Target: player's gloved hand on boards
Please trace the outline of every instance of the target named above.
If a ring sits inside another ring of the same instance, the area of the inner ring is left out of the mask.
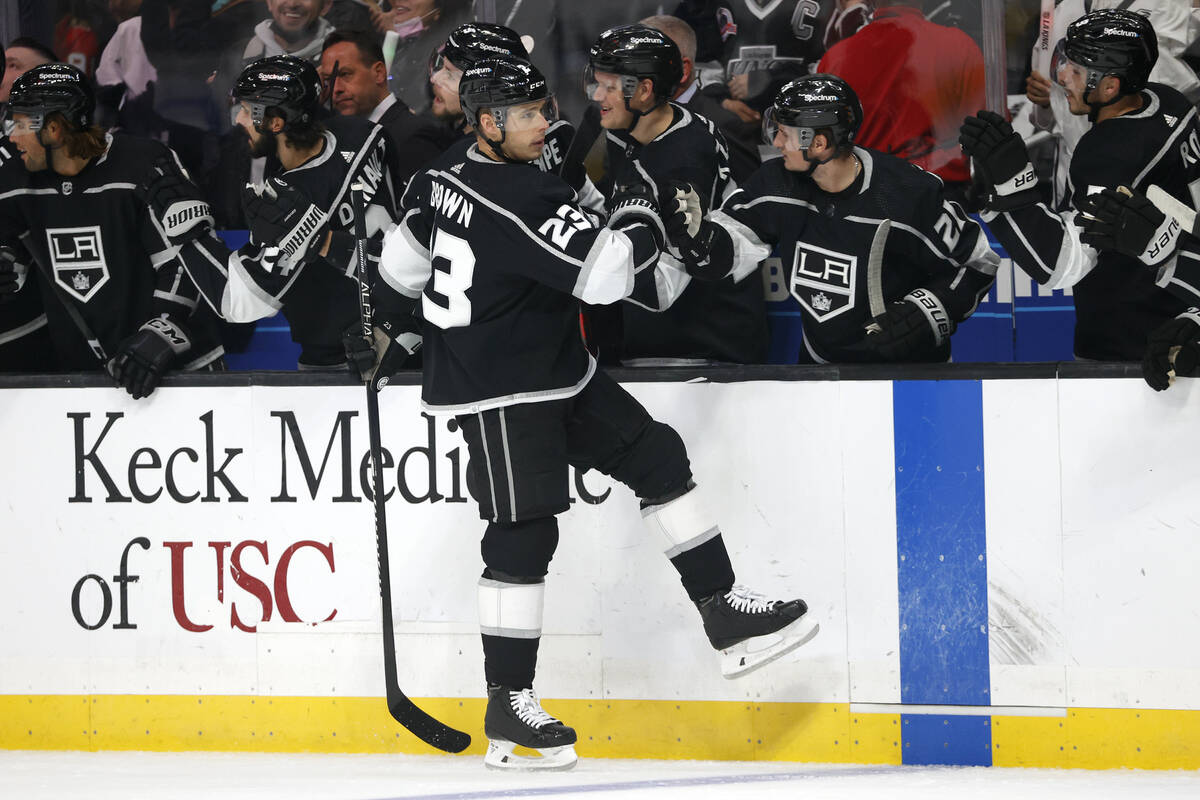
[[[919,287],[908,294],[901,300],[890,303],[883,314],[876,318],[867,326],[868,332],[864,344],[885,360],[891,362],[904,362],[919,356],[928,356],[954,332],[955,324],[934,292]]]
[[[1156,391],[1163,391],[1171,385],[1173,376],[1191,377],[1195,375],[1200,353],[1200,308],[1190,308],[1177,317],[1162,324],[1149,335],[1142,365],[1143,376],[1148,385]]]
[[[361,324],[357,323],[343,333],[343,345],[351,370],[375,391],[380,391],[412,355],[419,351],[423,343],[418,320],[411,315],[395,315],[377,314],[374,320],[372,337],[364,335]]]
[[[190,347],[190,338],[181,325],[164,317],[156,317],[143,324],[136,332],[122,341],[107,365],[108,373],[135,399],[149,396],[155,389],[164,374],[176,358]]]
[[[149,207],[172,245],[178,245],[188,242],[212,229],[215,225],[210,206],[171,154],[167,153],[157,159],[135,191],[135,196]]]
[[[959,141],[964,153],[972,159],[976,175],[985,186],[988,194],[987,206],[993,210],[1005,210],[1037,202],[1039,198],[1036,188],[1037,178],[1023,141],[1004,118],[994,112],[982,110],[974,116],[966,118],[960,129]]]
[[[261,184],[248,184],[242,191],[242,202],[253,243],[279,249],[275,264],[284,275],[303,261],[311,246],[315,252],[323,241],[323,233],[328,214],[315,206],[303,192],[277,177],[271,177]]]
[[[18,291],[21,286],[20,275],[17,268],[18,264],[17,252],[8,246],[0,246],[0,302]]]
[[[1117,190],[1107,189],[1088,196],[1077,204],[1081,214],[1076,221],[1082,225],[1081,241],[1099,250],[1111,250],[1137,259],[1148,266],[1155,266],[1167,260],[1175,251],[1175,245],[1181,233],[1181,225],[1172,217],[1168,217],[1143,195],[1133,193],[1124,186]]]
[[[633,177],[616,185],[611,200],[607,227],[618,230],[633,224],[645,224],[651,231],[657,247],[661,250],[665,239],[665,233],[653,189],[639,178]]]

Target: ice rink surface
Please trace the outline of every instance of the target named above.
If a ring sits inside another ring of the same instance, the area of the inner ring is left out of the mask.
[[[13,800],[73,799],[105,800],[153,798],[157,800],[274,800],[398,800],[410,798],[458,799],[583,797],[628,800],[713,800],[795,798],[807,800],[963,800],[1054,798],[1058,800],[1106,800],[1110,798],[1200,798],[1200,772],[1102,771],[993,768],[915,767],[728,762],[650,761],[582,759],[575,770],[565,773],[497,773],[485,769],[479,756],[171,753],[81,753],[0,751],[0,797]]]

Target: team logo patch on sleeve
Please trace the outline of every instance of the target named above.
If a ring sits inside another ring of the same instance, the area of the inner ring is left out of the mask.
[[[857,256],[841,253],[802,243],[797,243],[789,291],[805,310],[819,322],[824,322],[854,307],[856,290]]]
[[[52,269],[56,283],[70,295],[85,304],[108,282],[110,276],[104,256],[100,226],[87,226],[68,228],[48,228],[46,232]]]

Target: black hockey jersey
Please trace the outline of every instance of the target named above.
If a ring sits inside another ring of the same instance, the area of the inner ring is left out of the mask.
[[[816,65],[824,51],[824,33],[837,6],[837,0],[727,0],[717,4],[718,23],[724,31],[732,33],[725,41],[726,78],[748,73],[750,77],[748,103],[760,108],[770,104],[784,83],[807,73],[810,65]]]
[[[444,153],[430,169],[414,177],[406,194],[408,209],[401,224],[388,234],[380,262],[380,276],[387,287],[407,298],[420,299],[424,325],[423,406],[444,413],[473,413],[490,408],[571,397],[584,387],[596,368],[582,343],[578,317],[580,301],[611,304],[632,292],[635,271],[651,266],[659,252],[644,224],[636,223],[619,230],[601,228],[579,205],[576,192],[559,178],[529,165],[493,162],[472,145],[460,162]]]
[[[786,170],[782,158],[769,161],[710,218],[726,229],[733,242],[732,275],[752,269],[777,246],[790,292],[801,308],[805,351],[797,355],[800,363],[859,362],[879,359],[869,348],[861,347],[871,318],[869,268],[872,243],[883,219],[891,220],[878,277],[884,303],[901,300],[914,289],[923,288],[935,294],[949,316],[959,322],[971,314],[994,280],[999,262],[980,226],[955,203],[944,198],[940,179],[907,162],[878,152],[855,147],[862,168],[852,185],[838,194],[825,193],[808,176]],[[919,360],[946,361],[950,350],[948,337],[938,349],[923,355]]]
[[[1069,175],[1070,208],[1060,216],[1041,203],[1001,213],[985,212],[982,217],[1015,261],[1035,280],[1053,289],[1072,286],[1076,311],[1075,355],[1094,360],[1141,360],[1149,332],[1188,306],[1200,304],[1200,242],[1183,236],[1178,254],[1156,269],[1114,251],[1098,252],[1080,242],[1074,204],[1079,197],[1123,185],[1143,194],[1150,185],[1158,185],[1191,207],[1198,203],[1192,189],[1200,180],[1200,130],[1196,111],[1181,93],[1162,84],[1150,83],[1142,93],[1143,106],[1140,110],[1096,123],[1080,140],[1073,154]]]
[[[301,263],[281,270],[273,263],[274,243],[249,243],[232,254],[213,235],[196,241],[196,247],[183,250],[188,269],[206,299],[220,315],[232,322],[249,322],[281,312],[289,322],[293,340],[301,345],[300,366],[340,367],[346,364],[341,335],[359,319],[357,282],[354,259],[337,264],[312,253]],[[305,194],[311,203],[328,214],[322,224],[327,230],[353,232],[354,218],[349,187],[360,178],[365,185],[368,204],[366,218],[368,237],[378,237],[397,220],[394,154],[390,141],[380,126],[355,116],[338,116],[325,121],[324,145],[319,153],[304,164],[280,173],[279,177]]]
[[[159,142],[109,133],[104,153],[90,162],[77,176],[63,177],[48,169],[28,175],[26,185],[0,194],[0,200],[13,199],[20,216],[0,219],[0,243],[20,242],[53,275],[54,291],[43,281],[38,283],[61,370],[97,370],[97,357],[62,303],[69,302],[77,310],[109,357],[114,353],[120,342],[153,317],[166,315],[191,332],[192,348],[180,358],[180,369],[196,369],[216,361],[223,354],[215,328],[188,322],[197,308],[197,294],[164,234],[164,223],[139,195],[156,161],[167,158],[178,164],[171,151]]]
[[[768,336],[762,283],[756,270],[737,279],[727,277],[719,281],[692,281],[675,254],[663,253],[656,269],[652,296],[640,290],[621,304],[622,327],[620,360],[625,363],[666,363],[686,361],[757,363],[765,360]],[[607,132],[607,154],[610,174],[619,176],[633,170],[654,187],[655,195],[661,197],[668,180],[687,181],[697,189],[705,213],[720,205],[733,188],[725,139],[710,120],[672,103],[674,118],[669,128],[644,146],[626,132]]]
[[[15,295],[0,299],[0,372],[22,370],[33,368],[39,371],[52,371],[54,367],[52,361],[33,367],[31,361],[16,353],[21,341],[40,331],[44,332],[47,322],[39,291],[36,266],[29,262],[27,251],[20,247],[21,258],[17,268],[25,270],[20,289]],[[0,195],[6,195],[27,184],[28,174],[15,148],[6,137],[0,135]],[[10,223],[0,222],[0,226],[11,225],[22,227],[19,221],[20,213],[15,196],[11,195],[0,202],[0,216],[9,216]],[[14,354],[11,359],[4,354]]]

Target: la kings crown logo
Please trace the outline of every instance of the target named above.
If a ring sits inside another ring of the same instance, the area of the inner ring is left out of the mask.
[[[56,283],[71,296],[83,303],[87,303],[107,282],[110,276],[104,256],[100,226],[87,226],[70,228],[48,228],[46,232],[51,263]]]
[[[815,318],[818,323],[822,323],[854,307],[857,269],[857,257],[797,242],[789,291],[805,310]]]

